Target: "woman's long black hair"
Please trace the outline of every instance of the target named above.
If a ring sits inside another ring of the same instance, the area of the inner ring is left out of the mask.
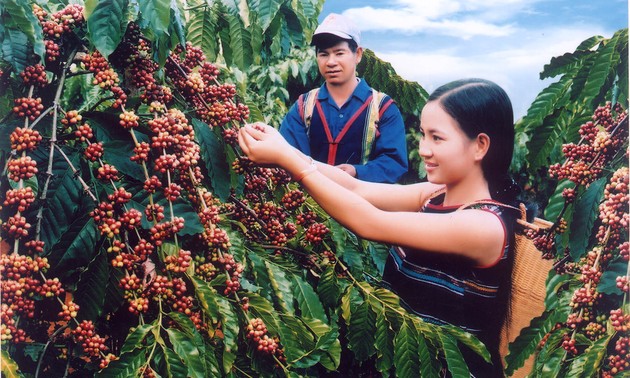
[[[506,92],[498,85],[488,80],[472,78],[454,81],[440,87],[431,94],[428,101],[438,101],[443,109],[454,119],[469,138],[474,139],[481,133],[487,134],[490,139],[490,147],[482,162],[482,169],[493,199],[511,205],[517,204],[517,199],[521,191],[509,175],[509,170],[514,149],[514,121],[512,104]]]

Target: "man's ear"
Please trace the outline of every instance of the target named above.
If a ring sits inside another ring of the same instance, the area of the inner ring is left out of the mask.
[[[356,59],[356,64],[357,64],[361,61],[363,53],[363,49],[362,47],[358,47],[356,51],[357,58]]]
[[[475,154],[475,158],[476,160],[481,161],[483,158],[487,153],[490,147],[491,142],[490,138],[487,134],[483,133],[480,133],[477,137],[475,141],[475,149],[476,147]]]

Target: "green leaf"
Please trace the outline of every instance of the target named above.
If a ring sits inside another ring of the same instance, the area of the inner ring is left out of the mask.
[[[238,317],[228,300],[219,296],[216,299],[220,309],[221,320],[223,325],[224,342],[223,361],[223,369],[225,373],[229,372],[231,369],[236,357],[236,350],[239,328]]]
[[[120,355],[118,359],[111,362],[109,364],[104,370],[97,372],[95,376],[101,378],[130,378],[142,376],[141,369],[145,363],[147,350],[137,349],[134,351]]]
[[[587,100],[593,100],[599,95],[603,88],[604,84],[611,73],[613,66],[617,44],[619,41],[617,36],[615,36],[607,41],[598,49],[595,60],[591,68],[582,92],[581,97]],[[598,104],[591,104],[594,106]]]
[[[170,21],[170,0],[138,0],[139,9],[143,19],[147,21],[154,33],[159,34],[167,33]]]
[[[562,347],[557,347],[558,343],[558,340],[551,340],[551,337],[545,346],[550,345],[555,347],[543,348],[536,362],[537,368],[541,377],[557,377],[561,376],[561,372],[565,366],[563,362],[567,360],[567,353]],[[539,360],[543,364],[538,365]]]
[[[581,376],[588,377],[593,377],[597,376],[606,360],[607,354],[607,348],[613,336],[609,335],[598,340],[586,349],[583,356],[579,356],[584,358],[584,363],[580,366],[578,370],[581,374]]]
[[[349,325],[352,317],[352,309],[355,308],[364,302],[357,289],[353,284],[346,291],[342,297],[341,306],[341,313],[347,325]]]
[[[260,6],[256,9],[252,9],[258,17],[258,22],[262,31],[262,33],[266,32],[273,19],[275,18],[280,8],[284,1],[280,0],[266,0],[259,3]]]
[[[177,0],[170,0],[170,21],[168,34],[171,35],[171,44],[169,50],[172,50],[176,45],[186,46],[185,20],[182,14],[184,11],[183,6],[181,2]]]
[[[569,77],[563,77],[559,82],[553,83],[539,93],[529,108],[526,115],[523,119],[525,129],[533,133],[538,126],[542,125],[544,119],[553,113],[554,109],[564,106],[560,101],[565,96],[567,91],[570,89],[572,82]]]
[[[374,347],[376,328],[376,315],[370,305],[367,301],[364,302],[353,311],[348,330],[348,348],[353,351],[356,359],[361,362],[366,360],[375,353],[375,347]]]
[[[29,60],[30,52],[27,35],[19,30],[6,28],[3,33],[4,37],[2,41],[2,52],[1,56],[3,61],[9,62],[16,72],[20,72],[24,71],[25,67],[29,65]]]
[[[336,323],[333,323],[333,327],[317,319],[309,318],[300,318],[304,323],[317,338],[315,349],[316,352],[321,352],[320,362],[327,370],[334,371],[339,367],[342,349],[339,339],[339,331]]]
[[[421,376],[426,377],[433,377],[438,376],[441,369],[441,365],[436,355],[437,353],[434,349],[430,347],[430,342],[427,342],[423,333],[420,333],[421,329],[418,328],[419,322],[413,322],[416,326],[419,336],[416,340],[418,344],[418,352],[420,360],[420,366]]]
[[[530,169],[537,169],[544,166],[549,166],[552,162],[551,156],[555,148],[563,142],[562,135],[563,130],[561,124],[554,116],[550,116],[542,125],[538,126],[535,130],[531,130],[532,135],[530,140],[527,143],[528,154],[527,155],[527,159],[530,163]]]
[[[565,200],[562,193],[565,188],[574,188],[575,184],[569,180],[563,180],[558,183],[554,192],[551,196],[547,205],[544,211],[544,218],[549,220],[553,220],[557,219],[561,212],[565,204]]]
[[[491,358],[490,354],[484,344],[478,340],[475,336],[457,327],[449,326],[445,326],[441,328],[448,334],[453,337],[459,342],[469,348],[482,357],[483,357],[486,362],[490,362]]]
[[[251,35],[249,30],[243,24],[240,18],[232,17],[227,21],[229,22],[230,44],[232,51],[232,64],[244,70],[253,63],[253,54],[251,46]]]
[[[96,48],[103,56],[108,57],[117,47],[121,41],[126,29],[126,19],[125,15],[128,7],[128,0],[101,0],[96,3],[94,9],[89,10],[92,12],[87,20],[87,26],[89,33],[90,39]]]
[[[566,53],[560,56],[552,58],[549,64],[546,64],[540,74],[540,79],[542,80],[560,75],[568,74],[575,70],[581,63],[583,58],[591,54],[591,51],[579,51],[579,50],[572,53]]]
[[[197,347],[186,334],[176,329],[168,328],[166,331],[175,352],[182,360],[188,368],[188,376],[195,378],[204,378],[204,367],[202,355]]]
[[[158,329],[157,321],[150,324],[144,324],[140,325],[131,331],[125,340],[124,344],[121,349],[120,354],[123,355],[127,353],[144,347],[143,341],[149,333],[153,332]]]
[[[575,205],[575,210],[571,224],[571,235],[569,243],[570,247],[570,254],[574,262],[578,261],[586,252],[591,232],[599,214],[599,204],[603,195],[603,190],[606,184],[606,179],[602,178],[592,183],[591,183],[582,196],[579,197]]]
[[[123,303],[127,303],[124,297],[124,293],[123,289],[119,286],[120,279],[124,277],[125,275],[121,270],[117,269],[110,269],[109,279],[107,283],[106,290],[105,302],[101,313],[113,313],[117,311]]]
[[[340,258],[345,261],[352,272],[358,273],[364,270],[362,253],[359,248],[355,235],[350,232],[334,220],[330,219],[328,223],[332,233],[333,240],[335,243],[335,252],[338,258]]]
[[[130,157],[134,155],[134,142],[130,139],[125,140],[112,140],[103,143],[104,153],[103,158],[105,162],[115,166],[118,171],[126,176],[130,179],[138,180],[144,182],[145,175],[142,167],[138,164],[130,160]]]
[[[557,311],[551,312],[546,311],[539,317],[532,319],[529,326],[523,329],[520,334],[513,342],[509,344],[509,352],[505,359],[506,366],[505,371],[509,377],[518,369],[523,366],[525,362],[536,350],[540,342],[547,333],[552,331],[556,324],[561,321],[566,320],[566,316]]]
[[[203,309],[205,314],[210,318],[213,324],[216,324],[219,320],[219,312],[218,305],[215,299],[217,295],[215,291],[204,281],[194,276],[190,278],[195,288],[195,294],[200,304]]]
[[[205,123],[197,119],[193,118],[192,122],[195,132],[196,138],[200,146],[202,158],[206,166],[214,193],[223,201],[226,202],[230,194],[230,168],[225,158],[226,156],[225,148],[211,128]]]
[[[82,188],[71,169],[66,166],[58,180],[59,184],[56,188],[49,188],[47,195],[47,206],[43,212],[41,236],[47,247],[54,246],[81,212],[80,205],[84,196]],[[76,164],[75,160],[72,164]]]
[[[470,372],[467,366],[459,349],[456,341],[451,337],[444,333],[439,334],[439,335],[448,369],[453,377],[466,377],[470,376]]]
[[[380,275],[382,275],[384,270],[386,260],[389,254],[389,248],[387,245],[379,243],[369,242],[368,245],[368,251]]]
[[[301,278],[297,276],[293,276],[293,293],[301,312],[302,316],[314,318],[327,322],[327,318],[319,298],[311,286]]]
[[[2,372],[2,376],[8,378],[19,378],[23,377],[20,371],[18,364],[12,359],[7,350],[3,348],[0,353],[0,371]]]
[[[341,290],[335,271],[335,266],[328,266],[321,276],[318,283],[317,289],[321,300],[324,305],[330,307],[336,307],[339,301]]]
[[[96,255],[81,275],[77,284],[77,289],[74,296],[74,300],[80,307],[78,319],[81,320],[85,319],[95,321],[101,314],[105,300],[106,291],[109,274],[109,265],[107,257],[104,250]]]
[[[319,360],[319,356],[311,354],[315,346],[315,341],[314,337],[297,317],[287,314],[281,314],[278,325],[280,339],[285,347],[286,358],[288,363],[298,368],[305,368],[315,365]]]
[[[577,47],[576,52],[579,51],[583,51],[590,50],[606,39],[602,36],[596,35],[585,40]]]
[[[213,12],[210,7],[205,6],[202,10],[198,9],[190,14],[190,19],[187,25],[187,38],[191,43],[194,46],[200,47],[210,61],[215,61],[219,51],[216,32],[217,22],[216,18],[218,14],[217,12]],[[201,0],[196,2],[191,2],[191,7],[200,6],[206,2]]]
[[[375,342],[374,344],[377,352],[377,357],[376,366],[378,371],[385,375],[387,375],[393,365],[394,349],[394,332],[389,321],[388,322],[384,308],[381,308],[377,313],[376,323]]]
[[[396,371],[396,376],[403,377],[408,377],[417,376],[419,370],[420,364],[418,352],[418,342],[417,344],[418,335],[416,329],[410,321],[406,321],[402,325],[394,340],[394,364]]]
[[[51,269],[58,277],[69,277],[72,273],[88,264],[94,257],[94,255],[97,251],[97,243],[100,237],[100,233],[93,219],[87,214],[85,214],[77,219],[76,217],[74,222],[64,229],[58,241],[53,246],[50,253],[49,258],[51,262]],[[57,216],[61,218],[59,213],[55,214],[49,214],[49,216]],[[47,218],[45,213],[45,219]]]
[[[251,272],[255,280],[257,286],[262,287],[259,291],[264,297],[270,301],[273,301],[272,291],[273,292],[271,283],[268,276],[264,258],[253,252],[248,254],[248,257],[251,264]]]
[[[265,324],[270,333],[275,334],[279,334],[278,327],[278,314],[271,303],[265,298],[257,294],[252,293],[248,293],[249,303],[249,310],[253,316],[261,318]]]
[[[204,229],[200,222],[199,217],[196,210],[183,198],[178,198],[173,204],[173,211],[175,216],[183,218],[185,222],[184,227],[177,235],[197,235],[202,233]],[[166,202],[159,203],[166,208],[164,209],[168,209],[168,206]]]
[[[293,305],[294,297],[292,291],[292,284],[290,274],[288,278],[286,272],[278,266],[267,261],[265,261],[268,277],[278,302],[278,304],[283,310],[283,312],[293,314],[295,311]]]
[[[628,268],[628,262],[620,260],[608,265],[608,266],[601,276],[600,282],[597,286],[598,293],[599,292],[606,295],[623,295],[621,289],[616,286],[616,279],[619,277],[627,276]]]
[[[2,21],[7,30],[19,30],[24,33],[33,48],[35,54],[42,58],[44,57],[45,51],[42,28],[29,3],[25,1],[5,0],[4,5],[6,14],[3,14]]]
[[[178,377],[188,377],[189,368],[185,364],[184,360],[172,349],[166,346],[163,341],[158,344],[160,349],[164,355],[164,362],[166,369],[167,376],[175,378]]]

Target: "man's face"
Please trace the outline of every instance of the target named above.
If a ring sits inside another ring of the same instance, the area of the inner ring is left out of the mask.
[[[353,53],[346,41],[342,41],[330,48],[317,50],[317,60],[320,73],[329,85],[343,85],[356,78],[356,65],[360,62],[362,55],[362,48],[357,48],[357,51]]]

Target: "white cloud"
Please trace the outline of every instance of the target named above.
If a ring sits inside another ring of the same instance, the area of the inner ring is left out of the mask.
[[[343,14],[352,19],[362,31],[398,31],[406,34],[421,33],[432,33],[468,39],[475,36],[490,36],[495,37],[511,35],[517,30],[508,21],[516,14],[531,6],[536,0],[492,0],[486,1],[478,0],[474,1],[466,0],[435,0],[429,1],[397,0],[386,8],[376,8],[369,6],[344,10]]]
[[[537,30],[537,34],[529,33],[524,37],[512,43],[506,48],[497,50],[491,53],[482,53],[464,56],[456,53],[455,47],[427,52],[391,51],[375,51],[378,57],[392,64],[397,73],[406,79],[416,81],[430,92],[442,84],[456,79],[468,77],[480,77],[494,81],[507,91],[513,101],[516,117],[522,116],[540,91],[549,84],[549,80],[544,82],[539,79],[539,73],[552,57],[571,52],[585,39],[598,34],[604,34],[602,30],[582,28],[560,28],[556,29]],[[475,51],[483,51],[480,49],[471,48]]]

